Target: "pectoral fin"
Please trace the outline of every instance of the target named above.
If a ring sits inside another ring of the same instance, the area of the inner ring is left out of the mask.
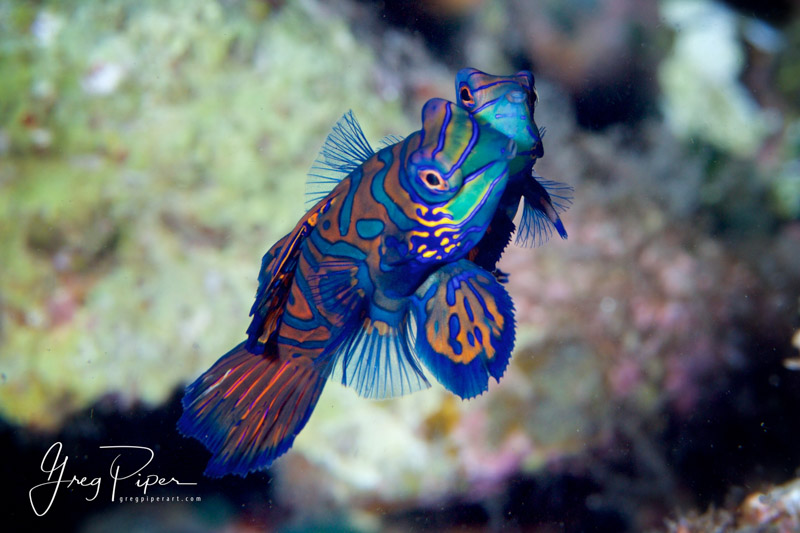
[[[402,303],[393,310],[388,310],[372,305],[366,295],[371,283],[364,264],[353,260],[340,259],[320,263],[315,273],[306,276],[310,293],[310,300],[317,309],[321,310],[333,328],[335,340],[331,344],[331,351],[323,356],[332,362],[332,379],[352,388],[361,396],[371,398],[385,398],[398,396],[430,387],[413,352],[412,344],[409,340],[411,333],[407,303]]]
[[[534,175],[526,181],[523,189],[524,207],[523,214],[517,231],[516,244],[525,247],[542,245],[551,238],[554,228],[562,239],[567,239],[567,232],[561,220],[559,215],[568,209],[572,202],[572,194],[574,190],[571,186],[558,182],[543,179]]]
[[[359,264],[353,261],[345,260],[332,260],[321,263],[315,273],[306,276],[312,302],[317,308],[325,311],[325,315],[335,327],[342,327],[351,322],[354,318],[365,305],[365,290],[359,280],[361,275]]]
[[[319,309],[324,309],[327,318],[335,328],[337,340],[333,351],[325,356],[333,362],[332,379],[354,389],[359,395],[369,398],[385,398],[403,395],[430,386],[422,371],[413,351],[409,338],[411,334],[407,303],[400,304],[397,309],[391,311],[369,304],[365,295],[365,286],[370,283],[366,272],[359,263],[343,260],[323,262],[319,266],[318,273],[307,277],[314,305]]]
[[[413,303],[417,318],[416,348],[418,357],[445,388],[465,399],[474,397],[487,390],[490,376],[499,382],[509,362],[514,343],[514,325],[513,304],[509,295],[493,275],[467,260],[462,260],[443,267],[431,275],[414,295]]]

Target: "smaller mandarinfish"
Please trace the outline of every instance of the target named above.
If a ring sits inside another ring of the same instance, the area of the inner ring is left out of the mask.
[[[326,141],[316,165],[316,202],[290,233],[278,241],[264,256],[247,339],[227,353],[186,389],[178,428],[185,435],[197,438],[213,453],[205,474],[216,477],[231,473],[240,475],[266,468],[289,448],[309,419],[329,376],[365,397],[385,399],[431,386],[423,368],[446,388],[462,398],[472,398],[488,389],[489,377],[499,381],[508,365],[515,339],[513,302],[493,274],[466,258],[482,238],[508,186],[509,164],[516,157],[517,143],[498,128],[481,127],[476,115],[445,100],[431,99],[422,109],[422,129],[374,153],[351,114],[344,115]]]
[[[515,228],[513,221],[519,206],[520,198],[524,199],[523,213],[516,239],[516,244],[538,246],[549,240],[554,228],[564,240],[568,236],[559,215],[571,205],[573,188],[565,184],[542,179],[535,174],[533,167],[538,158],[543,157],[542,130],[538,129],[534,120],[534,111],[538,98],[532,73],[524,70],[510,77],[490,75],[473,68],[465,68],[458,72],[455,80],[456,100],[458,106],[468,110],[483,128],[492,128],[515,140],[517,147],[517,155],[509,164],[509,183],[484,238],[471,252],[468,258],[489,271],[494,271],[496,264],[507,245]]]

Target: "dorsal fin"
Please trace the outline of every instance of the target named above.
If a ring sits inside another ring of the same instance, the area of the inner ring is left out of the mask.
[[[391,134],[382,138],[378,142],[379,149],[382,149],[391,146],[400,142],[406,138],[404,136]]]
[[[304,216],[292,231],[277,242],[263,257],[261,270],[259,274],[259,285],[250,314],[253,318],[247,332],[248,338],[244,347],[253,354],[264,353],[266,344],[273,333],[277,331],[294,278],[296,266],[301,250],[302,244],[315,227],[321,215],[327,211],[335,200],[335,195],[324,201],[321,201]]]
[[[335,186],[373,155],[375,151],[367,140],[351,109],[342,116],[329,133],[317,157],[308,174],[306,185],[306,205],[314,204],[331,192]]]

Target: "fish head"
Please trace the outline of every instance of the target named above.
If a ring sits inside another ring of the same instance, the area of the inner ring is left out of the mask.
[[[458,71],[455,82],[456,100],[458,106],[471,112],[481,125],[486,125],[514,140],[517,144],[517,159],[512,166],[523,165],[543,156],[543,145],[540,132],[534,120],[534,111],[538,100],[533,73],[524,69],[513,76],[494,76],[472,68],[466,68]]]
[[[482,128],[469,112],[444,99],[430,99],[423,108],[419,145],[405,157],[401,174],[414,204],[414,217],[418,224],[408,234],[409,252],[422,262],[454,260],[464,256],[480,240],[496,210],[507,183],[509,163],[516,155],[516,142],[491,128]]]

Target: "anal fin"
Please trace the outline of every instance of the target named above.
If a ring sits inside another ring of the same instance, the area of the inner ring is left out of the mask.
[[[395,397],[431,387],[411,346],[410,338],[412,333],[408,314],[404,313],[395,317],[381,319],[368,316],[357,323],[336,353],[331,378],[346,386],[351,387],[362,397],[377,399]]]

